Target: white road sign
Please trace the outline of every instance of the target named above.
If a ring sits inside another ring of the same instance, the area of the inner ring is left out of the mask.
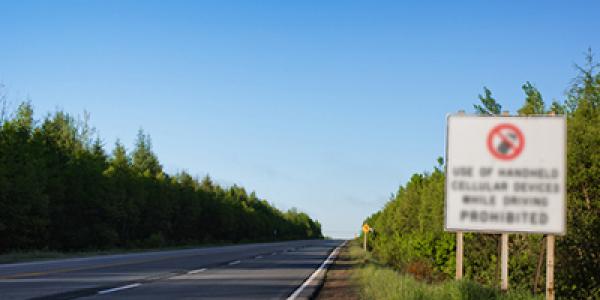
[[[566,119],[560,116],[518,117],[487,117],[463,115],[449,115],[447,122],[445,229],[449,231],[518,232],[528,232],[558,234],[565,234],[566,228],[565,180],[566,176]]]

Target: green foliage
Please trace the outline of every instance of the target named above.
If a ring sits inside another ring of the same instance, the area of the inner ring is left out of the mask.
[[[135,148],[132,156],[133,168],[136,172],[146,177],[156,177],[162,175],[162,167],[159,162],[157,156],[153,153],[152,149],[152,144],[150,136],[146,134],[140,129],[138,132],[137,138],[135,144]]]
[[[455,241],[453,235],[443,231],[444,191],[444,178],[442,166],[437,166],[432,173],[415,174],[405,186],[400,188],[396,194],[382,211],[370,217],[365,222],[372,225],[375,230],[375,234],[369,235],[370,243],[375,254],[384,262],[395,266],[400,269],[408,271],[417,263],[424,264],[433,270],[429,279],[448,277],[454,273],[454,253]]]
[[[497,289],[484,286],[476,282],[468,280],[464,280],[458,281],[450,280],[439,283],[427,283],[420,281],[409,275],[400,273],[388,267],[383,267],[361,250],[358,245],[353,245],[350,252],[354,259],[363,263],[353,272],[353,280],[357,283],[361,298],[378,300],[389,299],[396,299],[409,300],[413,299],[426,300],[475,300],[488,299],[505,300],[520,299],[524,300],[531,299],[543,299],[543,296],[534,297],[528,291],[518,290],[514,289],[507,293],[502,293]]]
[[[526,95],[525,102],[522,108],[518,110],[519,115],[541,115],[545,113],[545,105],[541,94],[538,89],[533,86],[530,82],[526,82],[522,87],[522,88]]]
[[[501,112],[501,106],[492,96],[492,92],[486,87],[484,87],[484,95],[480,95],[478,96],[482,105],[478,104],[474,105],[475,110],[478,114],[485,115],[499,115]]]
[[[600,230],[600,74],[595,72],[596,65],[593,61],[592,55],[588,54],[586,66],[578,67],[580,73],[568,95],[572,105],[575,109],[570,113],[568,121],[567,186],[567,203],[568,207],[567,222],[568,235],[557,240],[557,248],[556,269],[561,270],[556,277],[558,293],[570,296],[575,299],[600,298],[600,239],[597,234]]]
[[[224,188],[216,184],[207,176],[201,181],[184,172],[171,176],[163,172],[161,164],[152,150],[151,138],[140,130],[131,155],[118,140],[111,155],[106,154],[100,139],[94,136],[94,130],[88,125],[89,115],[85,115],[83,120],[77,120],[67,113],[59,111],[39,121],[34,120],[32,105],[23,102],[13,115],[3,114],[0,130],[0,252],[43,249],[66,251],[115,248],[158,247],[217,242],[263,241],[295,239],[322,238],[320,224],[305,214],[294,210],[283,213],[264,200],[238,186]]]
[[[567,113],[567,109],[566,106],[561,104],[556,101],[553,101],[549,110],[549,112],[551,112],[557,115],[563,115]]]
[[[40,171],[44,170],[45,164],[43,160],[43,144],[40,138],[39,132],[35,132],[31,104],[23,103],[18,109],[15,118],[10,122],[5,122],[0,129],[0,249],[8,249],[13,242],[26,247],[37,247],[42,246],[47,238],[46,229],[49,225],[48,212],[49,200],[43,188],[47,180]]]
[[[567,115],[567,236],[557,237],[556,248],[555,288],[560,299],[600,299],[600,238],[597,234],[600,230],[600,75],[596,70],[600,65],[595,64],[590,50],[583,67],[577,66],[578,73],[563,105],[555,100],[547,111],[541,93],[528,81],[522,87],[526,96],[524,105],[518,112],[522,115],[546,114],[550,112]],[[441,164],[431,173],[415,174],[390,200],[383,209],[364,220],[375,228],[375,234],[369,235],[371,249],[374,256],[395,269],[427,281],[435,281],[453,276],[455,263],[454,234],[443,232],[443,199],[444,176]],[[542,291],[545,279],[545,238],[538,234],[511,234],[509,242],[510,255],[509,264],[510,284],[512,288],[537,292]],[[466,233],[464,237],[464,272],[467,279],[493,287],[498,287],[500,274],[499,257],[499,235]],[[485,115],[496,115],[500,108],[486,87],[484,96],[479,96],[482,105],[475,105],[475,112]]]

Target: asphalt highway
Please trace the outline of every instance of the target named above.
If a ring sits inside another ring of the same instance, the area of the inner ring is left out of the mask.
[[[266,243],[137,253],[0,265],[0,299],[137,299],[285,299],[294,293],[328,257],[331,251],[343,241],[306,240],[274,243]]]

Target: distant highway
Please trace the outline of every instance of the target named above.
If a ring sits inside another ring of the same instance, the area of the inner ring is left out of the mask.
[[[334,248],[340,245],[342,241],[305,240],[299,241],[255,244],[114,255],[47,261],[0,265],[0,299],[174,299],[284,299],[295,293],[303,283],[323,262]]]

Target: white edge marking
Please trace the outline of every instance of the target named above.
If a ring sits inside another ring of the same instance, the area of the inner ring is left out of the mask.
[[[132,284],[131,284],[119,287],[109,289],[96,292],[98,293],[96,294],[105,294],[120,291],[122,290],[134,288],[141,285],[141,283],[134,283]]]
[[[203,272],[207,270],[206,268],[201,268],[203,269],[192,270],[187,273],[188,274],[195,274]]]
[[[324,262],[320,265],[318,269],[314,271],[311,275],[298,289],[294,291],[295,292],[286,299],[289,300],[295,300],[302,292],[306,287],[310,285],[319,274],[325,270],[328,265],[332,263],[334,258],[336,257],[339,252],[339,251],[346,243],[346,241],[345,241],[331,252],[331,253]]]
[[[237,261],[233,261],[228,264],[230,265],[234,265],[239,264],[242,262],[239,260],[235,260]]]
[[[261,259],[264,257],[260,255],[258,256],[256,256],[255,259]]]

